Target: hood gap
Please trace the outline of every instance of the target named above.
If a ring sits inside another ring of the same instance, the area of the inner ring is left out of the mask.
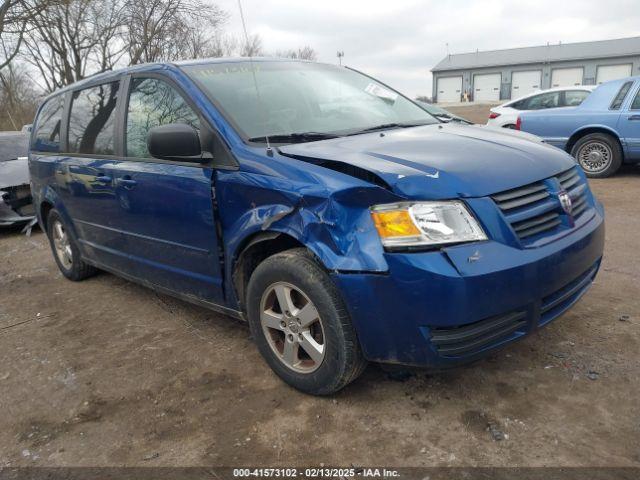
[[[285,152],[279,152],[284,156],[323,167],[352,177],[372,184],[383,188],[392,192],[392,187],[378,175],[370,171],[352,164],[330,160],[284,153]]]

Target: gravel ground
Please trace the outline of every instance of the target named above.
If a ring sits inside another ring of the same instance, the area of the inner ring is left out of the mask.
[[[605,260],[594,287],[574,309],[538,333],[471,366],[437,374],[418,372],[407,378],[389,375],[372,365],[358,381],[332,398],[315,398],[301,394],[280,382],[261,359],[244,324],[157,293],[105,273],[78,284],[65,280],[57,270],[44,235],[38,232],[29,238],[14,232],[0,232],[0,466],[50,465],[61,466],[325,465],[452,466],[640,466],[640,242],[636,236],[640,230],[640,168],[629,168],[614,178],[591,182],[607,211],[607,236]]]

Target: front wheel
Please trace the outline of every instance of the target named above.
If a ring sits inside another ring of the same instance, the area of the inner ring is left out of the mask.
[[[591,178],[604,178],[612,175],[620,168],[622,161],[622,151],[620,145],[616,139],[609,135],[601,133],[593,133],[580,138],[572,148],[571,154],[581,166],[587,176]]]
[[[353,327],[346,309],[337,289],[328,275],[305,249],[293,249],[270,257],[261,263],[252,274],[247,291],[247,308],[251,332],[262,355],[275,373],[291,386],[304,392],[317,395],[326,395],[336,392],[358,377],[366,365]]]

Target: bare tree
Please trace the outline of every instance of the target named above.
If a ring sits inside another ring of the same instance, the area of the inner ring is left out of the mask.
[[[216,6],[203,0],[45,0],[51,3],[30,18],[24,31],[22,52],[24,59],[40,73],[45,91],[51,91],[79,80],[89,75],[122,65],[208,56],[217,51],[216,35],[219,28],[227,19],[226,13]],[[9,1],[29,1],[38,2],[42,0],[4,0]]]
[[[183,51],[185,58],[205,58],[211,56],[210,53],[213,49],[213,40],[208,33],[200,29],[190,29],[182,40],[181,50]]]
[[[31,79],[28,71],[24,64],[13,61],[4,68],[0,73],[0,111],[7,113],[4,115],[0,116],[0,130],[19,130],[24,124],[32,123],[38,101],[38,91]]]
[[[18,55],[27,29],[29,20],[39,13],[48,2],[44,0],[39,1],[35,0],[3,0],[0,4],[0,70],[8,66],[13,59]]]
[[[206,58],[232,56],[237,54],[238,48],[238,42],[235,37],[217,32],[212,37],[211,33],[200,29],[191,29],[186,35],[183,41],[183,45],[181,49],[183,53],[182,58]]]
[[[33,115],[35,100],[27,99],[19,88],[21,81],[33,92],[46,93],[75,82],[95,73],[130,64],[148,62],[230,55],[238,49],[238,42],[232,37],[223,34],[221,27],[227,21],[227,14],[208,0],[0,0],[0,107],[19,122]],[[257,36],[251,45],[252,51],[257,52],[262,44]],[[24,64],[13,66],[19,57]],[[20,113],[22,103],[27,113]]]
[[[47,91],[51,91],[79,80],[93,73],[113,68],[125,52],[120,37],[124,26],[123,15],[123,7],[119,0],[61,0],[48,6],[30,20],[24,38],[25,49],[23,58],[38,70],[44,83],[43,88]]]
[[[99,72],[108,70],[120,64],[124,63],[126,59],[127,49],[125,42],[123,40],[126,24],[126,19],[125,15],[127,2],[122,2],[119,0],[101,0],[98,8],[102,11],[102,15],[90,15],[95,21],[94,27],[98,37],[93,56],[92,61],[95,62],[91,67]]]
[[[210,48],[214,31],[227,20],[227,14],[216,5],[198,0],[144,0],[135,2],[128,2],[126,15],[127,28],[124,40],[128,46],[129,60],[130,64],[181,59],[185,57],[200,56]]]
[[[263,55],[262,38],[257,34],[253,34],[248,37],[247,41],[245,41],[240,51],[240,55],[244,57],[253,57]]]
[[[211,49],[208,53],[207,57],[220,57],[237,55],[239,43],[237,38],[230,35],[217,33],[211,40]]]
[[[284,58],[288,58],[305,60],[312,61],[317,61],[317,55],[316,51],[312,48],[308,46],[303,46],[305,47],[300,47],[296,50],[277,51],[276,56]]]

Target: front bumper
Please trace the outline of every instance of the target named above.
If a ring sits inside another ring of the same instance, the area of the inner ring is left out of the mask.
[[[35,217],[31,196],[28,184],[15,187],[10,187],[0,190],[0,227],[5,227],[10,226],[27,224],[33,221]]]
[[[420,366],[445,367],[472,361],[497,348],[533,332],[565,312],[586,292],[595,277],[601,261],[604,245],[604,224],[602,206],[597,205],[591,218],[569,235],[537,248],[519,248],[492,241],[454,246],[435,252],[386,254],[389,270],[388,274],[370,274],[334,273],[333,277],[346,302],[366,358],[375,362]]]

